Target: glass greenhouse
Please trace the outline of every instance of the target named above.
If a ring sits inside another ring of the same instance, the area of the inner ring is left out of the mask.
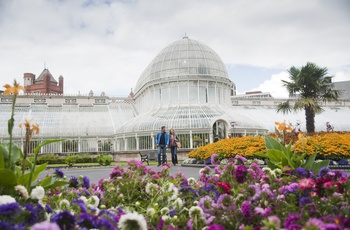
[[[125,152],[155,149],[155,136],[162,126],[166,126],[167,130],[174,128],[180,139],[183,147],[190,149],[213,142],[216,135],[221,139],[229,136],[258,135],[274,131],[274,121],[285,121],[291,123],[299,122],[303,125],[305,119],[303,112],[286,115],[276,114],[276,105],[282,101],[271,97],[249,98],[236,98],[236,86],[229,78],[224,64],[216,52],[206,45],[195,40],[185,37],[170,44],[157,55],[141,75],[137,83],[133,96],[117,98],[102,96],[29,95],[22,95],[17,98],[15,117],[14,140],[23,148],[25,131],[19,128],[19,124],[27,119],[37,123],[40,127],[40,133],[34,137],[29,148],[29,153],[42,139],[67,138],[65,142],[51,144],[42,149],[42,153],[103,152],[112,152],[121,151]],[[324,105],[325,113],[316,116],[316,131],[325,130],[325,123],[329,122],[338,130],[350,130],[348,119],[350,112],[350,102],[346,99],[340,102]],[[7,122],[11,113],[11,96],[0,95],[0,141],[8,141]]]

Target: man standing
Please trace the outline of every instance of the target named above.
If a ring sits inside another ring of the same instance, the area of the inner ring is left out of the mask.
[[[166,155],[166,148],[168,147],[169,143],[169,136],[166,132],[165,130],[165,126],[163,126],[162,125],[161,130],[156,136],[156,143],[158,150],[158,165],[156,166],[160,166],[160,165],[165,163]],[[162,155],[162,163],[161,160],[161,153]]]

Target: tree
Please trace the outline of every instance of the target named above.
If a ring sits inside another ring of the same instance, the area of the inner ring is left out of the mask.
[[[320,105],[320,101],[326,102],[333,101],[337,101],[340,95],[339,91],[334,89],[334,84],[331,83],[331,76],[327,76],[328,69],[326,67],[322,68],[313,63],[309,62],[306,65],[299,68],[292,66],[288,71],[290,75],[289,77],[291,81],[290,82],[282,80],[284,87],[288,90],[290,97],[295,97],[295,103],[293,104],[290,103],[290,99],[285,102],[281,103],[277,108],[277,112],[281,112],[284,114],[291,112],[292,110],[295,111],[305,110],[306,122],[306,129],[309,134],[315,131],[315,115],[324,112]]]

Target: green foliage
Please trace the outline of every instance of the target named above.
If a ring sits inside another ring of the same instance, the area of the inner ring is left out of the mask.
[[[112,155],[107,155],[99,154],[98,158],[97,156],[97,161],[100,165],[104,165],[108,166],[109,165],[113,162],[113,158]]]
[[[316,154],[311,155],[306,161],[305,157],[308,155],[305,153],[302,154],[296,153],[291,150],[292,142],[291,142],[286,146],[274,139],[269,136],[265,136],[265,142],[267,151],[266,154],[262,153],[256,153],[253,155],[260,157],[265,158],[268,166],[272,169],[276,169],[277,168],[282,169],[286,168],[295,169],[301,167],[311,171],[315,173],[315,176],[319,172],[321,168],[329,165],[329,161],[325,161],[315,162]]]
[[[65,162],[68,166],[72,166],[76,163],[76,159],[77,159],[76,155],[68,155],[65,160]]]

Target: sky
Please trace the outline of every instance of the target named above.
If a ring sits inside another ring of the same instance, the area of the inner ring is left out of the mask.
[[[13,83],[14,78],[23,84],[23,73],[33,73],[37,76],[47,67],[57,81],[61,74],[64,78],[64,93],[72,95],[88,94],[91,89],[98,96],[102,91],[111,96],[125,96],[134,88],[141,73],[158,53],[171,43],[186,35],[190,38],[204,43],[216,51],[226,65],[230,78],[236,85],[238,95],[250,91],[270,92],[274,97],[288,97],[287,91],[282,87],[281,80],[288,80],[288,69],[293,66],[300,67],[311,61],[322,67],[327,67],[329,75],[334,76],[333,82],[350,80],[350,1],[346,0],[207,0],[50,0],[0,0],[0,84]]]

